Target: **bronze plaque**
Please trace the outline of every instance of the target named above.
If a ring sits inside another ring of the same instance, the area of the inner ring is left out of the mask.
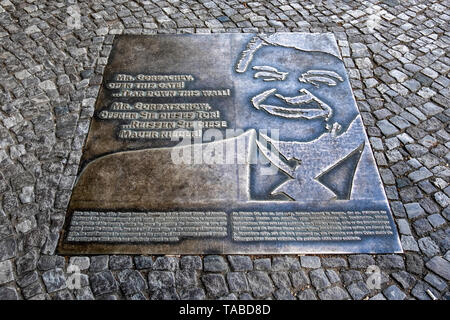
[[[334,36],[330,34],[277,33],[268,35],[245,34],[120,36],[115,39],[91,122],[58,251],[67,254],[125,253],[179,254],[222,253],[375,253],[402,252],[395,226],[364,128]]]

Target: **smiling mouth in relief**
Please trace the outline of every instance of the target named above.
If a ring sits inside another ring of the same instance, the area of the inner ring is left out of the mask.
[[[274,93],[278,90],[274,88],[263,92],[252,98],[251,101],[253,105],[257,109],[262,109],[270,114],[284,118],[297,119],[310,119],[324,118],[326,122],[332,115],[332,109],[325,103],[319,99],[306,89],[302,89],[298,90],[303,94],[292,97],[287,97]],[[290,105],[288,106],[280,106],[268,104],[263,104],[263,102],[267,100],[272,95],[278,98],[285,105]],[[320,107],[316,108],[300,108],[300,106],[311,103],[315,103]]]

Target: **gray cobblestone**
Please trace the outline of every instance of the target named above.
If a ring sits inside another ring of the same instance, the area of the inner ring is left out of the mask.
[[[380,293],[370,298],[369,300],[385,300],[387,299],[383,296],[384,295]]]
[[[406,297],[405,293],[402,292],[396,285],[392,285],[384,290],[383,291],[384,296],[386,296],[388,300],[404,300]]]
[[[56,268],[64,268],[65,264],[65,260],[63,257],[44,255],[42,255],[39,259],[37,265],[38,270],[45,271]]]
[[[311,256],[302,256],[301,258],[300,256],[301,266],[304,268],[309,268],[316,269],[321,267],[321,262],[319,257]]]
[[[446,282],[441,278],[431,273],[428,273],[424,278],[424,280],[436,289],[441,292],[445,290],[448,286]]]
[[[273,272],[275,273],[271,273],[271,278],[274,284],[277,288],[290,288],[291,286],[291,284],[288,273],[286,272]]]
[[[301,270],[299,271],[298,271],[290,273],[290,277],[293,288],[297,290],[300,289],[302,289],[306,287],[310,284],[310,281],[305,271]]]
[[[0,287],[0,300],[19,300],[19,296],[16,289],[14,287],[8,286],[4,286]]]
[[[413,236],[408,236],[405,235],[401,236],[401,242],[403,250],[408,251],[413,251],[418,252],[419,250],[419,249],[418,245]]]
[[[189,289],[180,289],[180,299],[185,300],[202,300],[206,299],[206,295],[204,290],[200,288],[191,288]]]
[[[352,255],[348,258],[350,266],[350,267],[356,269],[365,269],[369,266],[371,265],[375,265],[375,260],[369,255]]]
[[[230,264],[232,269],[235,271],[249,271],[253,270],[253,264],[251,259],[247,256],[228,256],[228,260]]]
[[[383,269],[403,269],[405,268],[405,264],[402,257],[397,255],[381,255],[377,257],[377,265],[381,267]]]
[[[316,288],[316,290],[322,289],[330,286],[331,284],[326,275],[323,269],[318,269],[310,271],[309,275],[311,280],[312,285]]]
[[[345,259],[338,257],[331,257],[327,258],[323,258],[322,261],[322,265],[327,268],[344,268],[348,267],[348,263]]]
[[[132,262],[132,258],[129,256],[111,256],[109,259],[109,268],[112,270],[120,270],[125,269],[132,268],[133,264]]]
[[[7,283],[14,280],[14,276],[13,269],[11,261],[7,260],[6,261],[0,262],[0,285]]]
[[[235,292],[242,292],[249,291],[249,288],[247,278],[246,278],[244,273],[240,272],[231,272],[227,274],[227,280],[230,291]]]
[[[411,291],[411,295],[416,298],[420,300],[433,300],[427,292],[428,289],[436,298],[440,297],[439,291],[438,293],[436,290],[426,283],[422,281],[418,281],[417,283]]]
[[[208,293],[214,297],[218,297],[226,295],[229,292],[226,283],[224,276],[221,274],[207,274],[203,276],[202,275],[202,280]]]
[[[274,295],[277,300],[296,300],[296,299],[288,289],[284,288],[281,288],[274,292]]]
[[[406,290],[410,289],[415,284],[416,280],[414,276],[405,271],[400,271],[395,273],[394,274],[393,272],[392,277],[399,282],[402,287]]]
[[[448,281],[450,281],[450,262],[439,256],[436,256],[431,259],[425,264],[427,268],[434,272]]]
[[[339,283],[341,281],[339,275],[335,270],[329,269],[330,270],[326,270],[326,274],[331,284]]]
[[[109,257],[104,255],[102,256],[95,256],[91,257],[90,262],[91,262],[90,265],[89,271],[94,273],[97,272],[104,271],[108,269],[109,261]]]
[[[335,286],[335,287],[328,288],[318,293],[321,300],[347,300],[351,299],[347,292],[343,289]]]
[[[341,277],[344,285],[346,286],[354,282],[363,280],[362,273],[356,270],[347,270],[341,272]]]
[[[274,290],[275,289],[267,273],[260,271],[252,271],[247,274],[247,278],[252,292],[255,297],[258,298],[264,298],[270,295]]]
[[[424,268],[424,264],[423,260],[419,255],[411,253],[407,253],[409,254],[405,254],[406,260],[406,270],[411,273],[418,275],[422,275],[423,273]]]
[[[102,295],[110,293],[112,293],[118,290],[118,286],[116,281],[113,275],[110,271],[101,271],[103,272],[96,273],[90,276],[89,280],[92,288],[92,292],[96,295]]]
[[[300,265],[299,260],[293,257],[283,256],[279,257],[275,256],[272,261],[272,271],[293,271],[298,270],[300,269]]]
[[[154,260],[153,269],[156,270],[165,270],[172,271],[172,272],[178,269],[179,269],[179,260],[177,257],[173,257],[164,256],[160,257],[157,257],[155,261]]]
[[[204,265],[204,270],[210,272],[224,272],[228,270],[228,266],[224,258],[224,257],[216,255],[205,256],[203,263]]]
[[[71,266],[75,266],[79,268],[79,270],[85,270],[89,269],[90,264],[90,260],[89,257],[71,257],[69,261],[69,267]]]
[[[148,287],[150,291],[155,291],[168,288],[175,287],[175,277],[173,272],[167,271],[152,271],[148,273]]]
[[[42,274],[42,278],[45,285],[48,293],[51,293],[66,288],[66,279],[63,270],[58,268],[58,269],[51,270],[47,271]]]
[[[126,296],[131,296],[135,294],[144,292],[147,288],[147,284],[141,273],[135,270],[125,269],[118,274],[118,277],[120,288]]]
[[[147,269],[151,269],[153,265],[153,261],[152,257],[146,256],[135,256],[134,259],[134,263],[136,267],[138,270]]]
[[[436,243],[429,237],[425,237],[418,240],[418,244],[421,251],[428,257],[432,257],[440,254],[440,250]]]
[[[75,290],[75,296],[76,300],[95,300],[94,296],[90,288],[91,287],[83,287],[83,288]]]
[[[195,270],[191,269],[182,269],[184,270],[180,270],[176,271],[175,276],[176,287],[187,288],[196,287],[198,286],[197,273]]]
[[[180,262],[182,270],[183,269],[187,269],[202,270],[203,267],[202,260],[199,256],[186,256],[182,257]]]
[[[347,287],[348,291],[354,300],[360,300],[367,296],[370,292],[366,285],[363,281],[359,281],[359,282],[354,283]]]
[[[272,266],[270,258],[264,258],[262,259],[256,259],[253,261],[254,267],[254,269],[260,271],[270,271]]]
[[[418,203],[412,203],[408,204],[405,204],[404,206],[405,208],[409,219],[413,219],[424,216],[425,214],[425,212]]]

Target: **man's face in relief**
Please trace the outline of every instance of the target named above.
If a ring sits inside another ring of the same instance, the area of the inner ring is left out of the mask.
[[[245,90],[250,94],[249,101],[253,110],[265,115],[267,125],[278,126],[280,131],[280,139],[283,140],[283,125],[295,121],[297,126],[301,123],[301,128],[305,133],[314,131],[318,134],[329,132],[337,135],[342,128],[341,123],[346,119],[340,119],[341,114],[337,108],[345,108],[345,103],[339,100],[339,96],[335,94],[345,79],[336,71],[336,58],[324,57],[324,54],[318,53],[304,52],[296,49],[260,41],[256,40],[254,47],[251,41],[242,54],[236,66],[236,71],[246,75]],[[272,118],[276,117],[279,121]]]

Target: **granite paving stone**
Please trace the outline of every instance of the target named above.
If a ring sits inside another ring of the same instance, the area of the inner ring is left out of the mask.
[[[98,272],[107,270],[109,265],[109,256],[105,255],[100,255],[98,256],[92,256],[90,260],[90,264],[89,271],[92,272]]]
[[[420,255],[412,253],[407,253],[406,255],[405,253],[406,263],[406,270],[411,273],[418,275],[422,275],[424,271],[424,261],[422,257]]]
[[[17,291],[14,287],[8,286],[3,286],[1,287],[0,288],[0,299],[3,300],[19,300],[19,295]]]
[[[177,270],[175,273],[175,282],[177,287],[185,288],[196,287],[198,286],[198,275],[196,270],[190,269],[183,269],[181,270]]]
[[[427,215],[426,214],[422,207],[421,207],[419,203],[408,203],[410,204],[405,204],[404,206],[409,219],[412,219],[420,217]]]
[[[437,244],[429,237],[425,237],[418,240],[418,244],[420,249],[424,254],[426,257],[430,257],[430,258],[438,255],[441,253],[439,248]]]
[[[391,275],[395,280],[399,282],[402,287],[406,290],[410,289],[415,283],[416,282],[416,278],[407,272],[405,271],[400,271],[395,273],[394,273]]]
[[[280,300],[296,300],[296,299],[288,289],[284,288],[280,288],[274,292],[275,299]]]
[[[347,287],[347,289],[350,294],[354,300],[361,300],[369,294],[370,292],[366,285],[363,281],[359,281],[359,282],[354,283]]]
[[[65,275],[62,269],[57,268],[57,269],[47,271],[42,274],[42,278],[45,285],[48,293],[50,293],[63,289],[65,289],[67,285]]]
[[[209,294],[214,297],[220,297],[225,295],[229,293],[228,289],[224,276],[221,274],[204,274],[206,275],[202,276],[202,281],[208,293]]]
[[[12,258],[16,256],[16,240],[12,237],[11,237],[1,240],[0,241],[0,261],[3,261]]]
[[[148,273],[148,287],[150,291],[155,291],[163,289],[170,288],[175,286],[175,276],[173,272],[167,271],[152,271]]]
[[[292,271],[299,270],[300,268],[300,264],[298,258],[286,256],[274,256],[272,260],[272,271]]]
[[[317,298],[315,294],[314,295],[314,290],[310,289],[305,289],[297,294],[297,298],[300,300],[317,300]]]
[[[228,265],[224,257],[216,255],[210,255],[205,257],[203,261],[203,265],[204,271],[213,272],[224,272],[228,270]]]
[[[228,256],[228,260],[230,264],[232,269],[235,271],[249,271],[253,270],[253,264],[251,259],[247,256],[230,256],[232,255]]]
[[[109,259],[109,268],[112,270],[120,270],[130,268],[133,266],[132,258],[129,256],[125,256],[119,255],[121,256],[111,256]]]
[[[439,299],[440,295],[438,291],[437,291],[431,286],[427,283],[423,281],[418,281],[417,283],[411,291],[411,295],[415,298],[419,300],[433,300],[433,297],[437,299]],[[432,295],[434,296],[430,296],[430,292]]]
[[[356,269],[365,269],[371,265],[375,265],[375,261],[373,257],[369,255],[350,255],[348,259],[350,267]]]
[[[272,266],[271,259],[269,258],[260,258],[262,259],[257,259],[253,260],[254,269],[258,271],[267,271],[271,270]]]
[[[204,300],[206,299],[206,295],[204,289],[200,288],[189,288],[187,289],[181,289],[179,290],[180,294],[180,299],[185,300]]]
[[[79,268],[79,270],[85,270],[89,269],[90,265],[90,261],[89,257],[71,257],[69,261],[69,267],[71,266],[75,266]]]
[[[419,247],[416,241],[413,236],[409,236],[403,235],[401,237],[401,242],[403,250],[408,251],[413,251],[417,252],[419,251]]]
[[[44,297],[45,300],[45,292],[40,282],[36,281],[25,287],[21,289],[22,295],[23,295],[25,299],[31,299],[35,298],[36,299],[40,299],[40,297]]]
[[[95,300],[95,298],[90,287],[83,287],[83,288],[75,290],[75,296],[76,300]]]
[[[335,286],[335,287],[328,288],[318,293],[320,299],[323,300],[348,300],[351,298],[348,294],[343,288]]]
[[[250,271],[247,275],[248,282],[251,290],[255,298],[264,298],[269,296],[275,289],[271,280],[270,279],[268,274],[262,271]]]
[[[305,271],[301,270],[299,271],[292,272],[288,275],[290,275],[291,283],[293,288],[297,290],[300,289],[307,287],[310,283],[310,280],[307,275]]]
[[[341,281],[339,275],[337,271],[330,269],[328,270],[326,270],[326,274],[331,284],[339,283]]]
[[[326,275],[323,269],[317,269],[310,271],[309,275],[311,280],[311,284],[316,288],[316,290],[322,289],[330,286],[331,284]]]
[[[111,271],[103,271],[90,275],[89,280],[91,285],[92,291],[95,295],[102,295],[110,293],[112,293],[118,290],[118,285]]]
[[[227,281],[230,291],[235,292],[244,292],[249,291],[249,288],[247,279],[244,273],[240,272],[229,272],[226,277]]]
[[[5,260],[7,261],[0,262],[0,285],[7,283],[14,280],[13,266],[11,261],[9,260]]]
[[[383,291],[384,296],[389,300],[403,300],[406,298],[406,294],[400,290],[398,286],[394,285],[390,286],[384,290]]]
[[[139,272],[135,270],[125,269],[118,274],[118,279],[120,288],[125,295],[130,296],[134,294],[144,292],[147,288],[147,284],[143,276]]]
[[[344,285],[346,286],[354,282],[363,280],[362,273],[356,270],[344,270],[346,271],[341,271],[341,277]]]
[[[152,269],[153,264],[153,260],[152,257],[148,256],[135,256],[134,259],[134,263],[136,267],[136,269],[140,270],[147,269]]]
[[[165,270],[172,271],[172,272],[179,269],[179,258],[175,257],[163,256],[156,258],[153,265],[153,270]]]
[[[272,280],[275,286],[279,288],[290,288],[291,286],[291,284],[288,273],[286,272],[274,272],[270,274]]]
[[[445,280],[431,273],[428,273],[424,278],[425,281],[441,292],[445,290],[448,286]]]
[[[450,281],[450,262],[446,260],[440,256],[435,256],[427,262],[426,262],[425,266],[429,269],[434,272],[448,281]]]
[[[315,256],[304,256],[300,257],[301,266],[304,268],[309,268],[316,269],[321,267],[321,265],[320,258]]]
[[[379,255],[381,256],[377,256],[377,264],[380,268],[385,269],[404,269],[405,265],[404,261],[402,257],[398,255]]]
[[[369,299],[370,300],[386,300],[386,299],[383,295],[382,293],[379,293]]]
[[[180,261],[181,269],[185,269],[202,270],[203,266],[202,259],[198,256],[183,256]]]

